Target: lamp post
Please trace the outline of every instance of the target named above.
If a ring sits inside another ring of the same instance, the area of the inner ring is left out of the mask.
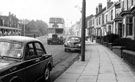
[[[85,61],[85,35],[86,21],[86,16],[85,18],[86,12],[86,0],[83,0],[82,3],[82,24],[81,37],[82,42],[81,43],[82,47],[81,48],[81,61]]]

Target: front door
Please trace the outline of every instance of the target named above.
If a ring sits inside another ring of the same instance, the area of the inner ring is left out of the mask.
[[[40,65],[37,63],[41,61],[40,60],[36,54],[36,52],[34,48],[34,44],[33,46],[34,43],[30,42],[32,43],[28,43],[26,46],[25,53],[25,62],[26,60],[25,64],[27,64],[24,71],[25,71],[25,78],[27,81],[28,82],[32,82],[37,79],[37,78],[39,75],[39,71],[40,69],[38,65]]]
[[[119,28],[118,33],[121,38],[122,36],[122,23],[118,23],[118,30]]]

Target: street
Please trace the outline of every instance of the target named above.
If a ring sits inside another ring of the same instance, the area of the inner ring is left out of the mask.
[[[61,76],[64,72],[65,75],[65,71],[69,71],[65,69],[70,69],[69,67],[74,63],[75,59],[77,60],[78,53],[76,52],[64,52],[64,46],[62,45],[47,45],[45,36],[44,36],[39,39],[42,41],[43,41],[45,47],[49,54],[50,53],[53,55],[54,59],[54,63],[55,67],[51,72],[51,77],[49,82],[54,82],[54,81],[58,82],[57,81],[59,82],[59,78],[57,77],[63,77]],[[133,71],[134,66],[133,68],[131,65],[127,66],[128,68],[129,66],[130,71],[131,69],[133,73],[134,69]],[[43,82],[43,80],[41,79],[37,82]],[[94,47],[98,48],[98,47],[93,45],[93,48],[90,49],[93,49]],[[96,51],[92,53],[94,53],[94,56],[97,51]],[[74,70],[71,71],[74,71],[76,70],[76,66]],[[106,68],[102,69],[106,71]],[[96,73],[99,71],[95,71]],[[124,63],[123,61],[120,62]],[[100,54],[99,51],[98,54]],[[93,64],[91,65],[96,65],[94,64]],[[72,74],[74,72],[70,73]],[[66,77],[64,78],[69,78],[67,77]],[[102,52],[103,54],[103,52],[101,49]],[[100,48],[102,49],[104,48]],[[64,82],[63,80],[62,82]],[[86,50],[87,52],[87,49]]]
[[[107,1],[99,0],[92,0],[92,4],[90,0],[47,0],[49,1],[43,0],[1,0],[0,19],[0,78],[0,82],[63,82],[135,82],[135,0],[105,0]]]
[[[81,59],[79,59],[76,61],[60,76],[53,82],[134,82],[135,80],[135,71],[134,69],[135,67],[132,66],[121,58],[116,54],[113,52],[108,48],[104,46],[97,43],[93,43],[86,46],[85,55],[85,62],[82,62]]]
[[[52,82],[66,70],[78,57],[79,55],[79,53],[74,51],[72,52],[64,52],[64,46],[62,45],[47,45],[47,41],[46,43],[47,39],[46,41],[46,36],[43,36],[39,38],[43,43],[45,48],[46,48],[46,51],[50,54],[52,54],[54,59],[53,58],[54,66],[55,66],[51,72],[51,76],[49,77],[51,77],[49,82]],[[42,79],[41,79],[37,82],[42,82]]]

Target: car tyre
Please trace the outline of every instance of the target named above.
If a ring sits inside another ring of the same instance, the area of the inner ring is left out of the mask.
[[[67,52],[68,50],[67,51],[66,47],[64,51]]]
[[[47,66],[44,72],[44,80],[47,81],[49,80],[50,76],[50,68],[48,67]]]
[[[9,82],[23,82],[19,79],[14,79]]]
[[[81,50],[79,50],[79,53],[81,53]]]
[[[48,40],[47,44],[50,45],[50,42]]]

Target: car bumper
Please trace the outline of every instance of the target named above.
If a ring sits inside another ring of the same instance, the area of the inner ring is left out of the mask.
[[[81,47],[65,47],[65,49],[74,50],[81,50]]]
[[[49,42],[54,43],[63,43],[63,40],[49,40]]]

